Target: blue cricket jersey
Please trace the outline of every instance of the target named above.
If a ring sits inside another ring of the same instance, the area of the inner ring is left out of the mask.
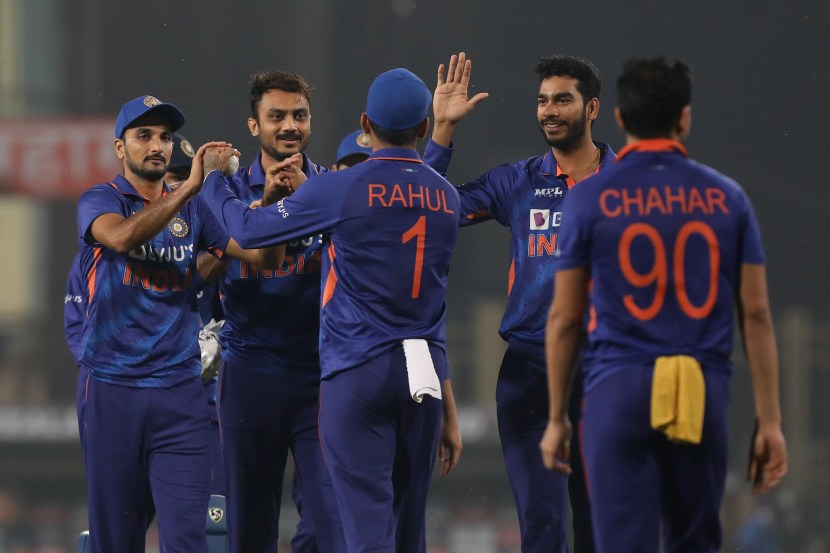
[[[85,316],[85,308],[84,281],[81,272],[79,251],[74,257],[68,274],[64,302],[64,337],[76,364],[80,362],[83,333],[83,327]]]
[[[561,230],[563,202],[576,182],[560,169],[550,148],[544,155],[495,167],[474,180],[464,183],[457,188],[461,201],[461,226],[471,225],[493,219],[511,230],[508,287],[508,300],[499,331],[504,340],[509,341],[513,338],[538,346],[544,346],[546,317],[553,297],[557,242]],[[445,174],[452,151],[430,140],[424,156],[440,173]],[[604,171],[617,157],[607,144],[595,142],[601,153],[599,172]]]
[[[689,159],[681,143],[664,139],[638,141],[622,150],[618,162],[572,191],[564,207],[564,224],[560,239],[558,270],[587,266],[593,280],[588,350],[583,358],[587,390],[604,377],[662,355],[690,355],[718,370],[730,371],[734,324],[733,315],[742,264],[764,264],[764,255],[758,225],[749,199],[737,183],[708,167]]]
[[[280,269],[263,269],[243,261],[232,259],[224,272],[221,283],[222,305],[226,321],[220,334],[224,357],[252,370],[297,378],[319,379],[320,274],[322,262],[322,237],[319,233],[289,241],[286,245],[285,259]],[[240,169],[229,183],[233,194],[247,204],[262,198],[266,179],[259,154],[251,166]],[[304,157],[303,172],[309,177],[327,171]]]
[[[330,172],[311,178],[293,195],[271,206],[252,210],[236,197],[228,180],[217,170],[209,174],[202,192],[218,219],[243,247],[255,247],[291,241],[319,233],[327,235],[323,253],[320,323],[320,359],[323,378],[356,366],[392,349],[408,338],[422,338],[445,349],[445,295],[450,259],[457,238],[459,205],[458,193],[444,178],[422,162],[414,149],[390,148],[374,152],[368,160],[344,171]],[[436,367],[440,378],[446,378],[447,366]]]
[[[109,383],[137,387],[169,387],[200,374],[201,368],[198,340],[199,319],[195,302],[196,254],[203,249],[220,256],[230,239],[198,196],[184,205],[163,231],[144,244],[126,254],[121,254],[94,241],[90,229],[95,219],[105,213],[116,213],[126,218],[144,208],[149,201],[140,195],[123,176],[118,176],[110,183],[96,185],[82,195],[78,204],[78,227],[80,243],[80,266],[88,300],[80,360],[94,378]],[[164,185],[165,195],[170,190]]]

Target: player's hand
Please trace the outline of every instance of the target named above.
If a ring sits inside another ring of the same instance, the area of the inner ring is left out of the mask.
[[[442,421],[438,452],[438,456],[439,472],[442,477],[448,475],[459,461],[463,445],[460,429],[456,418],[449,420],[443,416]]]
[[[204,144],[198,149],[192,161],[190,176],[176,189],[188,194],[195,195],[200,190],[207,172],[204,167],[205,154],[208,150],[213,149],[219,150],[228,149],[233,149],[230,143],[222,141],[213,141]]]
[[[307,177],[302,170],[302,155],[298,153],[282,161],[276,163],[270,166],[266,170],[266,181],[262,200],[259,205],[263,207],[274,203],[290,195],[298,189],[305,181]]]
[[[231,166],[230,158],[236,156],[238,161],[241,155],[239,151],[233,148],[228,142],[221,146],[209,146],[204,150],[202,158],[202,163],[205,176],[212,170],[219,170],[225,175],[230,177],[235,173],[236,169]]]
[[[543,463],[547,469],[566,474],[571,474],[571,468],[568,461],[570,458],[570,440],[572,433],[572,429],[570,421],[566,416],[561,420],[550,420],[546,428],[539,446],[541,451]]]
[[[445,68],[444,64],[439,65],[436,86],[433,97],[433,112],[435,125],[448,124],[453,125],[465,117],[472,111],[476,104],[489,96],[486,92],[478,93],[472,98],[467,98],[471,72],[471,60],[467,59],[465,53],[461,52],[457,55],[452,55],[445,76]]]
[[[786,442],[779,425],[772,425],[768,427],[762,425],[757,427],[753,437],[751,448],[747,479],[753,484],[753,494],[766,493],[779,483],[787,471],[787,453]]]

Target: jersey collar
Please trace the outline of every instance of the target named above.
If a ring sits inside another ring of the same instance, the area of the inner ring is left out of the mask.
[[[122,175],[117,175],[110,184],[120,192],[125,195],[130,195],[135,196],[149,202],[149,200],[139,193],[129,181]],[[162,196],[166,195],[171,191],[167,184],[163,182]]]
[[[417,151],[410,148],[385,148],[373,152],[366,161],[377,160],[393,160],[408,161],[418,163],[423,163]]]
[[[685,157],[688,157],[687,149],[678,141],[664,138],[658,138],[654,139],[648,139],[638,140],[629,144],[620,150],[618,155],[618,159],[622,159],[629,154],[635,152],[641,153],[650,152],[669,152],[676,151],[680,153]]]
[[[561,170],[551,148],[549,148],[542,160],[540,168],[540,174],[547,176],[554,176],[565,179],[569,188],[576,184],[572,178]],[[606,165],[616,159],[611,149],[606,143],[594,141],[594,145],[600,150],[600,161],[595,173],[596,174]]]

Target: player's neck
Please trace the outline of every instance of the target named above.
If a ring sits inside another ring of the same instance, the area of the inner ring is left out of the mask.
[[[586,134],[576,147],[566,151],[553,148],[553,153],[561,171],[573,178],[575,182],[578,182],[595,172],[599,165],[601,158],[601,153],[599,148],[594,144],[589,135]]]
[[[152,202],[158,199],[162,196],[164,187],[162,178],[155,181],[150,181],[132,173],[129,172],[125,173],[125,177],[140,195]]]

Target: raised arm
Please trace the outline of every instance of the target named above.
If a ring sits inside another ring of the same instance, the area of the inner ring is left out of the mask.
[[[434,124],[432,138],[434,142],[444,147],[449,147],[452,141],[455,124],[467,116],[479,102],[488,97],[490,93],[482,92],[469,99],[468,94],[472,62],[466,58],[466,53],[462,52],[451,56],[446,74],[444,64],[439,65],[437,79],[437,84],[433,97],[433,106]]]
[[[191,171],[191,176],[174,191],[151,202],[143,209],[127,217],[114,213],[104,213],[95,219],[89,229],[95,241],[120,253],[126,253],[145,243],[161,232],[180,209],[184,205],[198,193],[202,185],[201,170],[201,157],[207,148],[212,146],[229,147],[229,143],[219,142],[210,142],[200,147],[193,161],[193,169],[198,165],[199,171]]]

